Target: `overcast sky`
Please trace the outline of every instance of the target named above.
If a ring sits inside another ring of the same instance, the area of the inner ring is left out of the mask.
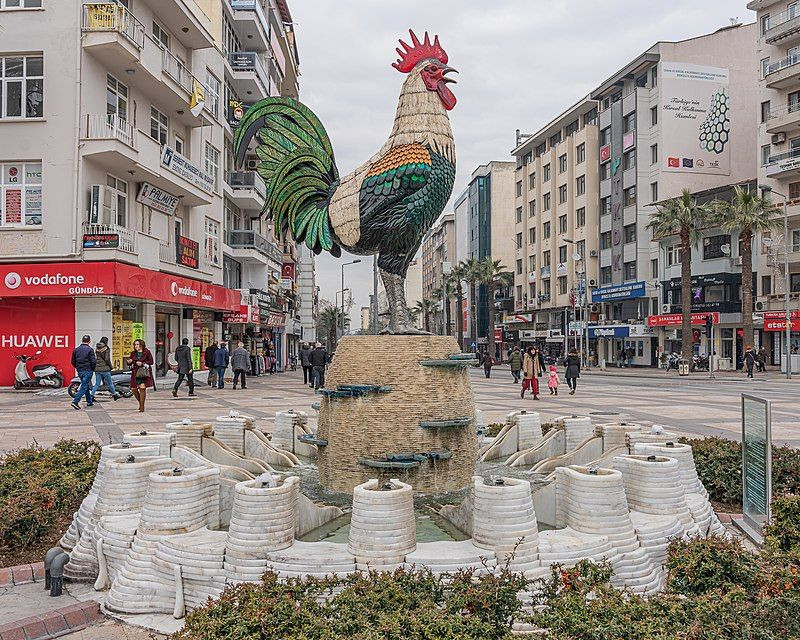
[[[343,176],[368,159],[389,137],[403,76],[389,65],[397,59],[394,49],[400,36],[406,39],[410,27],[421,37],[424,30],[438,34],[452,66],[459,70],[458,84],[451,85],[459,101],[450,115],[458,154],[454,196],[464,188],[474,167],[492,160],[510,160],[516,128],[532,133],[659,40],[678,40],[707,33],[729,24],[729,17],[752,23],[756,14],[745,8],[745,0],[605,0],[402,0],[290,0],[301,62],[300,99],[320,117],[332,140],[339,172]],[[360,306],[366,306],[372,286],[372,259],[367,257],[361,264],[346,267],[347,286],[354,290],[351,317],[358,317]],[[317,279],[322,298],[332,301],[341,284],[341,261],[324,254],[317,259]]]

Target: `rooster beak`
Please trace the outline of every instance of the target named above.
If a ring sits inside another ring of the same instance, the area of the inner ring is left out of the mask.
[[[442,77],[442,81],[446,83],[456,83],[456,80],[451,78],[446,77],[446,74],[451,72],[456,73],[460,73],[456,69],[448,66],[441,71]]]

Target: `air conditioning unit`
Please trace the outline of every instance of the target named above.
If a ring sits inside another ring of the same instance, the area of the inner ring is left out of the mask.
[[[771,144],[781,144],[786,142],[786,132],[782,132],[771,135]]]
[[[591,258],[592,257],[597,257],[598,255],[598,251],[596,250],[590,250],[589,254]]]
[[[255,171],[258,169],[259,161],[260,160],[254,159],[248,159],[246,162],[246,166],[247,170],[251,171]]]
[[[96,184],[91,186],[90,191],[90,203],[88,215],[88,222],[91,224],[112,224],[112,210],[113,194],[104,185]]]
[[[757,311],[764,311],[766,305],[764,301],[762,300],[757,300],[754,305],[754,309]]]
[[[592,287],[596,287],[597,286],[597,282],[596,279],[589,279],[588,284],[588,286]]]
[[[742,266],[742,257],[740,256],[738,256],[733,258],[733,265],[736,266]]]
[[[589,307],[589,311],[592,313],[598,313],[600,310],[600,305],[596,304],[590,304]]]
[[[599,314],[598,320],[601,322],[605,322],[606,318],[606,315],[601,313],[602,314]]]
[[[667,314],[670,313],[671,309],[671,305],[669,304],[663,304],[662,307],[662,312],[663,314]]]

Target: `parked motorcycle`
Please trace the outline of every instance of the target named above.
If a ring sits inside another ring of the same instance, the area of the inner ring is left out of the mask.
[[[18,362],[15,368],[15,373],[14,388],[18,390],[27,387],[45,387],[58,388],[62,387],[64,381],[63,374],[55,365],[47,364],[33,365],[32,370],[34,376],[29,375],[27,363],[36,360],[42,352],[39,350],[32,355],[17,354],[13,356]]]
[[[693,355],[691,370],[694,371],[709,371],[709,358],[705,356],[701,356],[697,354]]]
[[[666,372],[669,372],[672,368],[679,372],[679,363],[680,359],[678,355],[673,353],[668,356],[667,361],[667,365]]]
[[[130,388],[131,372],[129,371],[115,370],[111,372],[113,384],[118,394],[125,398],[129,398],[133,395]],[[70,382],[68,389],[69,395],[74,398],[77,394],[80,384],[80,378],[76,376]],[[104,380],[98,388],[98,392],[110,392]],[[90,384],[93,386],[93,382]]]

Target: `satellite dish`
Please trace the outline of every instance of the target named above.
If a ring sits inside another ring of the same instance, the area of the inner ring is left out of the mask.
[[[731,248],[730,244],[723,244],[725,245],[721,245],[720,249],[723,254],[727,256],[731,255]]]
[[[572,257],[574,261],[581,261],[582,259],[582,257],[580,253],[578,253],[576,252],[572,254]]]

